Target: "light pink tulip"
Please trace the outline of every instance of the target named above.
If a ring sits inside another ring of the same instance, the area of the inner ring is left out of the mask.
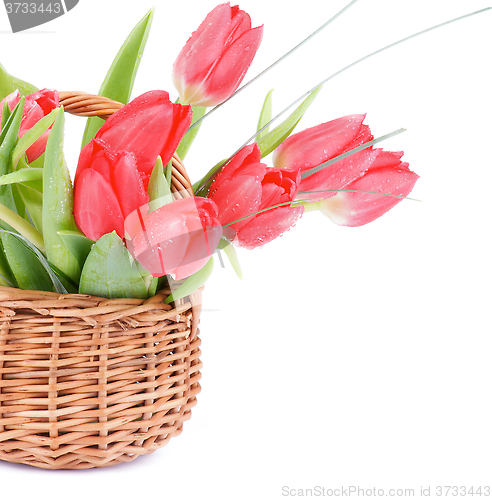
[[[251,28],[250,16],[236,6],[231,7],[229,3],[224,3],[216,7],[209,13],[196,31],[191,36],[175,61],[173,68],[173,81],[178,92],[182,103],[208,107],[220,104],[231,96],[239,86],[254,58],[262,39],[263,27]]]
[[[377,156],[363,176],[358,178],[344,188],[348,191],[340,191],[334,195],[323,200],[321,204],[321,211],[334,222],[339,225],[355,227],[363,225],[375,220],[392,208],[410,193],[419,177],[419,176],[408,169],[409,164],[400,161],[403,152],[387,152],[377,148]]]
[[[177,280],[185,278],[196,272],[204,266],[216,249],[222,234],[222,227],[217,218],[217,207],[213,201],[198,197],[190,197],[174,201],[148,213],[149,205],[144,205],[127,217],[125,221],[125,233],[127,247],[137,261],[155,277],[170,275]]]

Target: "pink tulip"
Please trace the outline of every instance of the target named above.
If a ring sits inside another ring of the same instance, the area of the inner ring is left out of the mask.
[[[169,162],[178,144],[190,125],[192,112],[190,107],[171,103],[166,91],[152,91],[138,97],[109,118],[90,143],[85,146],[81,152],[74,182],[74,211],[75,221],[80,230],[89,238],[96,240],[104,234],[115,230],[120,237],[124,237],[124,219],[135,210],[149,201],[147,190],[149,179],[157,158],[160,154],[165,165]]]
[[[19,137],[21,137],[41,119],[59,106],[59,99],[58,92],[54,90],[43,89],[27,96],[25,102],[23,114],[19,132]],[[49,128],[26,152],[29,163],[35,160],[44,153],[50,130]],[[7,102],[11,112],[19,102],[21,98],[19,91],[15,91],[3,99],[0,103],[0,123],[5,100]]]
[[[293,207],[289,204],[254,215],[257,212],[288,202],[292,202],[296,196],[300,179],[299,171],[294,169],[279,170],[260,163],[261,155],[257,145],[253,144],[243,148],[240,152],[236,154],[217,176],[212,184],[208,197],[216,203],[219,211],[218,218],[223,226],[242,218],[229,227],[234,231],[235,242],[242,247],[252,249],[269,242],[281,235],[293,225],[302,214],[304,210],[303,206]]]
[[[167,204],[148,214],[148,205],[141,207],[127,218],[125,222],[126,245],[135,259],[155,277],[169,275],[178,280],[188,277],[203,267],[211,257],[217,247],[222,234],[222,227],[217,217],[217,207],[213,201],[198,197],[189,197],[180,199]]]
[[[410,170],[408,164],[400,160],[403,152],[389,152],[370,147],[322,169],[318,172],[302,179],[299,189],[299,197],[306,199],[326,198],[320,205],[324,214],[329,216],[337,224],[349,226],[358,226],[369,223],[384,214],[410,193],[419,176]],[[305,130],[286,139],[273,154],[274,165],[278,168],[299,168],[302,174],[339,155],[347,152],[373,139],[370,128],[362,123],[366,115],[350,115]],[[362,193],[348,192],[342,190],[369,191],[372,193]],[[319,191],[332,191],[324,194]]]
[[[375,220],[392,208],[410,193],[419,177],[419,176],[408,169],[409,164],[400,161],[403,152],[388,152],[377,149],[378,155],[364,175],[355,180],[346,187],[347,191],[342,191],[329,198],[324,199],[321,203],[321,211],[339,225],[355,227],[363,225]]]
[[[220,104],[231,96],[239,86],[251,64],[261,42],[264,27],[251,28],[250,16],[236,6],[231,7],[228,2],[215,7],[189,39],[175,61],[173,68],[173,82],[179,93],[181,102],[205,107]]]

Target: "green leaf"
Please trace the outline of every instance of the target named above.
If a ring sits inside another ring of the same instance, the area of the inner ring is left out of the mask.
[[[184,159],[197,135],[200,129],[203,122],[201,122],[196,126],[194,127],[185,134],[179,145],[177,149],[177,153],[181,159]],[[190,127],[198,120],[204,116],[206,112],[207,107],[196,106],[192,106],[193,115],[192,120]]]
[[[165,177],[162,160],[159,155],[150,177],[148,186],[149,202],[149,213],[164,205],[173,201],[173,198],[171,193],[170,186]]]
[[[8,173],[10,166],[10,161],[12,154],[12,152],[16,144],[19,132],[24,107],[25,99],[22,98],[12,112],[9,117],[6,123],[0,132],[0,144],[1,150],[0,165],[5,171],[0,171],[0,174]]]
[[[42,191],[33,188],[34,182],[31,182],[26,184],[19,183],[13,186],[13,191],[17,191],[18,195],[22,198],[26,210],[35,228],[42,233],[42,208],[43,198]]]
[[[77,230],[73,215],[73,190],[70,176],[63,153],[64,112],[62,108],[50,133],[46,147],[45,156],[45,162],[43,170],[43,195],[42,216],[43,236],[45,244],[47,257],[49,261],[76,283],[79,279],[81,271],[78,261],[71,253],[58,233],[65,230]]]
[[[12,159],[13,169],[15,170],[20,159],[33,144],[51,127],[60,112],[60,108],[56,108],[40,120],[20,138],[12,154]]]
[[[301,104],[287,119],[257,142],[259,148],[261,152],[261,157],[267,156],[269,154],[275,149],[290,135],[321,89],[323,87],[320,87],[312,92]]]
[[[148,291],[148,298],[156,294],[157,289],[159,281],[159,278],[153,276],[137,261],[133,259],[132,264],[136,267],[140,274],[143,280]]]
[[[148,296],[150,297],[154,296],[157,292],[158,287],[159,279],[158,277],[153,277],[148,288]]]
[[[67,291],[51,268],[48,262],[38,249],[27,239],[21,235],[10,231],[0,230],[0,237],[11,269],[15,277],[19,288],[23,289],[32,290],[56,291],[58,293],[67,293]]]
[[[172,158],[167,165],[164,170],[164,174],[167,182],[169,186],[171,186],[172,178]]]
[[[230,263],[239,279],[243,280],[243,275],[242,271],[236,251],[234,247],[231,242],[224,237],[222,237],[219,243],[218,248],[224,250],[227,256]]]
[[[187,296],[194,292],[204,284],[212,274],[214,263],[213,257],[211,257],[205,265],[205,266],[195,273],[187,278],[165,301],[166,305],[174,301]]]
[[[43,179],[43,169],[35,169],[25,168],[20,170],[15,171],[9,174],[6,174],[0,177],[0,185],[5,185],[36,180]]]
[[[257,133],[270,122],[272,118],[272,97],[273,89],[271,89],[266,96],[260,115],[257,127]],[[257,135],[257,142],[268,134],[269,126],[267,126],[262,132]]]
[[[80,280],[79,293],[111,298],[148,298],[148,289],[141,275],[136,266],[132,264],[132,258],[119,236],[114,231],[102,236],[94,245],[88,256],[82,271]]]
[[[17,287],[17,284],[14,276],[11,270],[3,248],[2,242],[0,237],[0,285],[4,286]]]
[[[79,231],[67,230],[63,230],[58,232],[58,234],[67,248],[77,261],[81,269],[82,269],[95,241],[88,238],[82,233]]]
[[[0,177],[5,175],[11,173],[11,163],[12,153],[17,142],[18,135],[23,113],[24,103],[24,98],[22,98],[11,114],[0,134]],[[17,213],[17,207],[14,198],[11,185],[6,185],[4,186],[0,186],[0,203]]]
[[[38,90],[36,87],[30,84],[7,73],[4,67],[0,63],[0,100],[2,99],[16,90],[20,90],[19,91],[21,95],[26,96],[35,92]]]
[[[5,101],[2,110],[2,122],[1,120],[0,130],[2,130],[11,114],[10,108],[8,103],[9,102]]]
[[[153,7],[137,25],[130,34],[120,49],[110,68],[102,85],[98,94],[107,97],[125,104],[129,102],[136,75],[143,53],[149,33],[153,18],[154,12]],[[104,122],[100,117],[93,117],[88,119],[83,138],[82,146],[84,146],[92,140]]]

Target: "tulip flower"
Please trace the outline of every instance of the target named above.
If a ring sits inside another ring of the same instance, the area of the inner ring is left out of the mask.
[[[231,7],[229,3],[219,5],[211,11],[196,31],[191,36],[175,61],[173,68],[173,82],[180,95],[180,102],[204,107],[217,105],[229,98],[239,86],[253,60],[262,39],[263,27],[251,28],[250,16],[236,6]]]
[[[189,197],[180,199],[164,205],[149,213],[149,205],[144,205],[130,215],[125,222],[126,245],[133,257],[147,270],[155,277],[170,275],[177,280],[185,278],[202,268],[207,262],[217,247],[222,235],[222,227],[217,217],[217,207],[213,201],[198,197]]]
[[[261,153],[256,143],[245,147],[236,154],[217,176],[211,186],[208,197],[216,203],[219,211],[218,218],[222,225],[231,224],[230,228],[234,231],[234,240],[236,244],[245,248],[252,249],[269,242],[282,234],[292,226],[302,214],[305,208],[301,206],[293,207],[289,204],[268,210],[264,210],[277,205],[291,202],[295,199],[300,181],[300,174],[298,170],[292,169],[279,170],[260,163]]]
[[[409,194],[418,178],[417,174],[409,170],[409,164],[401,161],[402,152],[390,152],[377,148],[368,147],[328,166],[302,180],[299,188],[300,196],[305,199],[314,199],[325,198],[325,202],[306,207],[310,210],[319,208],[335,222],[341,225],[358,226],[371,222],[385,213]],[[344,117],[307,129],[288,138],[275,150],[273,157],[274,165],[278,168],[298,168],[303,173],[339,155],[347,152],[373,139],[370,128],[362,123],[366,115],[359,114]],[[373,193],[360,193],[343,191],[370,191]],[[330,191],[322,195],[321,191]]]
[[[84,147],[80,155],[74,182],[74,215],[77,226],[88,238],[96,240],[105,234],[114,230],[122,239],[124,236],[124,220],[131,213],[149,201],[147,187],[152,170],[159,154],[165,165],[169,162],[178,144],[190,125],[192,112],[190,107],[171,103],[166,91],[152,91],[138,97],[110,117],[97,133],[94,139]]]
[[[388,152],[377,149],[378,155],[364,175],[355,180],[346,187],[346,191],[339,192],[334,195],[323,200],[320,204],[320,211],[338,225],[355,227],[363,225],[375,220],[392,208],[411,192],[419,176],[408,169],[409,164],[400,160],[403,152]]]
[[[54,90],[44,89],[26,96],[23,114],[19,132],[20,138],[41,119],[59,106],[59,99],[58,92]],[[50,130],[49,128],[26,152],[29,163],[35,160],[44,153]],[[15,91],[3,99],[0,103],[0,124],[4,103],[7,102],[11,112],[19,102],[21,98],[19,91]]]

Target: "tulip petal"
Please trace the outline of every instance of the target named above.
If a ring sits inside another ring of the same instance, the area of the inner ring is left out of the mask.
[[[236,5],[231,8],[231,15],[230,34],[226,42],[227,45],[234,42],[240,35],[251,28],[251,19],[248,13],[242,10]]]
[[[192,118],[191,107],[172,103],[169,99],[169,94],[164,91],[150,91],[138,97],[110,117],[96,134],[96,139],[101,139],[113,153],[125,150],[134,154],[137,162],[139,171],[150,174],[157,158],[160,154],[164,165],[169,161],[177,145],[187,130]]]
[[[383,194],[376,194],[357,192],[341,192],[337,195],[322,201],[322,212],[339,225],[354,227],[363,225],[373,221],[381,216],[397,204],[410,193],[419,177],[417,174],[405,168],[384,167],[370,170],[363,177],[350,184],[346,189],[375,192]]]
[[[22,120],[22,123],[20,128],[19,135],[22,136],[41,119],[44,117],[43,111],[39,105],[34,101],[26,98]]]
[[[175,279],[178,280],[185,278],[195,273],[205,266],[216,249],[222,236],[222,226],[220,224],[212,226],[205,226],[199,231],[197,231],[193,234],[185,255],[179,266],[175,271]]]
[[[125,227],[127,231],[127,245],[135,259],[154,276],[173,275],[177,280],[186,277],[194,273],[206,263],[216,248],[222,234],[222,227],[216,217],[217,207],[213,201],[200,198],[185,198],[165,205],[148,214],[143,211],[139,213],[140,225],[137,229],[137,218],[132,214],[125,221]]]
[[[348,150],[349,146],[359,135],[365,115],[357,114],[343,117],[312,127],[293,135],[284,141],[275,151],[272,159],[276,168],[292,168],[299,169],[304,172]]]
[[[149,196],[144,188],[142,180],[139,174],[134,155],[125,151],[120,157],[116,163],[113,173],[113,181],[116,195],[118,199],[122,214],[124,218],[141,206],[149,202]]]
[[[219,213],[218,217],[222,225],[228,224],[241,218],[254,213],[259,210],[262,197],[262,191],[261,180],[251,176],[242,175],[236,178],[224,181],[215,191],[213,196],[213,200],[219,208]],[[234,229],[238,230],[250,221],[246,219],[233,225]]]
[[[220,57],[223,51],[225,43],[228,38],[231,21],[231,6],[226,2],[214,8],[206,17],[195,32],[191,36],[179,54],[173,66],[173,82],[183,102],[191,102],[197,92],[200,92],[200,82],[206,78],[210,69]]]
[[[239,86],[251,64],[261,42],[263,34],[263,26],[251,29],[245,32],[230,45],[226,49],[214,67],[203,85],[203,89],[204,97],[199,101],[194,101],[195,105],[203,106],[207,107],[221,103],[231,96]]]
[[[209,197],[211,197],[220,184],[230,179],[237,177],[238,171],[242,173],[249,174],[253,173],[248,168],[251,163],[256,164],[260,162],[261,158],[261,154],[256,143],[253,143],[242,148],[223,168],[217,175],[210,188]],[[261,176],[263,177],[265,171],[261,171]],[[241,168],[245,170],[240,171]]]
[[[299,190],[303,199],[329,197],[337,193],[315,194],[304,194],[305,192],[329,190],[338,190],[343,189],[366,172],[378,156],[378,150],[368,149],[355,153],[342,160],[338,161],[314,174],[301,180]]]
[[[304,207],[291,207],[287,206],[277,208],[257,215],[253,220],[243,227],[237,235],[237,241],[240,246],[249,249],[253,249],[269,242],[280,236],[291,227],[295,224],[296,221],[300,218],[304,211]]]
[[[54,109],[59,107],[59,95],[57,91],[48,89],[42,89],[28,96],[27,99],[34,101],[40,106],[42,110],[44,115],[48,114]]]
[[[87,168],[79,174],[77,187],[74,192],[74,214],[77,227],[89,238],[95,241],[105,234],[115,230],[121,238],[124,234],[124,219],[116,195],[110,182],[98,172],[91,168]]]
[[[403,164],[400,160],[404,153],[402,151],[398,152],[387,151],[380,149],[375,149],[378,151],[378,155],[376,159],[371,166],[371,168],[377,168],[397,166],[401,169],[405,164],[408,168],[408,163]]]

